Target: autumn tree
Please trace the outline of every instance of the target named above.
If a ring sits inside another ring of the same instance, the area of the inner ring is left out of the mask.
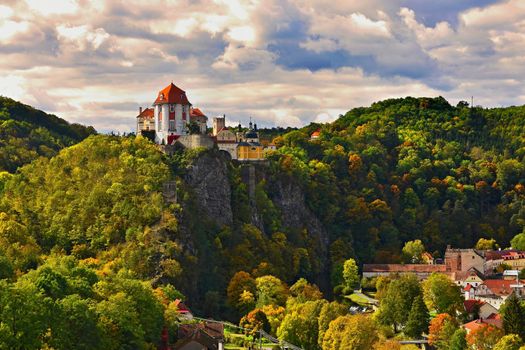
[[[429,328],[429,336],[428,340],[430,345],[437,347],[440,350],[448,350],[449,348],[451,339],[458,327],[456,320],[446,313],[441,313],[443,314],[438,314],[435,318],[431,320]]]
[[[319,314],[318,321],[318,344],[321,348],[325,333],[329,327],[330,322],[336,319],[337,317],[345,315],[348,313],[348,307],[342,304],[335,301],[328,303],[324,303]]]
[[[324,336],[322,347],[323,350],[337,350],[341,349],[354,350],[368,350],[373,348],[373,345],[378,341],[378,332],[374,321],[369,316],[361,315],[357,315],[353,316],[340,316],[330,323],[329,327]]]
[[[260,307],[271,304],[283,306],[285,304],[288,293],[288,289],[286,285],[278,278],[274,276],[270,275],[259,277],[256,280],[256,284],[257,306]]]
[[[304,303],[294,304],[290,306],[282,322],[277,331],[277,336],[281,339],[306,349],[317,349],[319,329],[318,318],[320,314],[322,307],[329,303],[325,300],[318,300],[316,301],[308,301]]]
[[[504,331],[491,325],[483,325],[476,329],[471,331],[467,336],[467,341],[470,346],[478,350],[492,350],[498,342],[504,335]]]
[[[496,344],[493,349],[494,350],[520,350],[520,349],[523,344],[522,338],[516,334],[508,334],[501,338]]]
[[[232,278],[229,283],[227,289],[227,295],[228,303],[242,313],[245,313],[253,309],[255,300],[254,297],[256,293],[256,286],[255,279],[248,273],[244,271],[237,271]]]

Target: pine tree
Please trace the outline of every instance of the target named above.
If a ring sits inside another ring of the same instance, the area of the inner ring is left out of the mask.
[[[507,299],[503,307],[503,323],[504,329],[506,334],[515,334],[519,335],[523,339],[525,339],[525,312],[524,308],[521,304],[519,299],[513,292]]]
[[[404,333],[408,336],[412,338],[419,338],[422,334],[424,332],[428,330],[429,322],[429,313],[427,308],[421,296],[417,296],[414,300],[409,314],[407,323],[404,329]]]
[[[458,328],[454,333],[450,341],[450,350],[465,350],[469,347],[468,346],[466,339],[466,332],[463,328]]]

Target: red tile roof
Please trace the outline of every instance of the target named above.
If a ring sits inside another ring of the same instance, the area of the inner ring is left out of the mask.
[[[157,98],[153,104],[165,104],[167,103],[172,104],[178,104],[189,105],[191,104],[187,98],[185,91],[179,88],[172,83],[166,87],[159,92]]]
[[[154,116],[154,109],[152,108],[146,108],[136,117],[138,118],[140,117],[145,118],[153,118]]]
[[[206,117],[206,115],[198,108],[192,108],[190,114],[191,117],[196,116],[194,117],[201,116]]]
[[[491,291],[496,295],[501,296],[507,296],[511,294],[513,290],[510,286],[516,284],[516,280],[486,280],[482,283]],[[522,279],[521,283],[525,282]]]
[[[473,331],[486,326],[491,325],[498,328],[502,328],[503,326],[502,320],[499,318],[491,318],[489,315],[489,318],[485,319],[480,319],[469,322],[463,325],[464,328],[470,331]]]
[[[402,273],[408,272],[421,273],[446,272],[446,265],[415,264],[363,264],[363,272],[386,272],[393,273],[397,272]]]
[[[312,138],[319,137],[320,135],[320,130],[315,130],[317,131],[314,131],[311,135]]]
[[[476,306],[480,307],[485,303],[481,301],[472,299],[470,299],[464,301],[464,306],[465,310],[467,313],[471,313],[475,311]]]

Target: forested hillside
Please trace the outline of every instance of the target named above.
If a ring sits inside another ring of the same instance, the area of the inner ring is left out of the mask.
[[[56,154],[60,149],[78,142],[95,132],[94,128],[76,124],[71,124],[60,118],[43,112],[8,98],[0,96],[0,171],[6,171],[13,172],[20,166],[28,163],[40,156],[50,157]]]
[[[323,343],[319,333],[299,335],[293,332],[296,315],[305,316],[304,322],[322,316],[324,325],[314,332],[326,332],[329,321],[344,313],[345,307],[320,301],[321,295],[338,297],[355,283],[346,281],[350,269],[356,276],[358,267],[345,264],[352,257],[359,263],[400,261],[403,243],[418,238],[436,255],[441,255],[447,243],[459,247],[472,247],[480,237],[491,238],[506,247],[512,237],[523,230],[525,187],[524,145],[525,107],[489,109],[471,108],[464,102],[455,108],[442,98],[404,98],[375,103],[371,107],[353,109],[332,124],[310,126],[276,137],[277,151],[268,154],[267,162],[250,165],[233,163],[216,150],[179,150],[172,156],[163,155],[155,145],[141,137],[92,136],[50,158],[42,157],[20,168],[15,174],[0,174],[0,280],[1,319],[0,344],[12,349],[48,347],[67,349],[75,342],[91,349],[147,348],[159,344],[163,325],[173,334],[177,321],[175,299],[183,296],[197,315],[240,321],[244,326],[257,321],[263,313],[273,334],[312,349]],[[177,203],[166,202],[162,190],[166,181],[177,182]],[[63,331],[72,324],[78,325],[77,333]],[[311,140],[311,132],[320,129],[320,138]]]

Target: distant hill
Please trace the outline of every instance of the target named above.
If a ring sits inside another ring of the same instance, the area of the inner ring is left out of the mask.
[[[0,96],[0,171],[14,172],[20,166],[28,163],[41,156],[50,157],[55,155],[61,149],[79,142],[92,134],[96,134],[95,128],[76,124],[72,124],[54,115],[49,114],[9,98]]]

